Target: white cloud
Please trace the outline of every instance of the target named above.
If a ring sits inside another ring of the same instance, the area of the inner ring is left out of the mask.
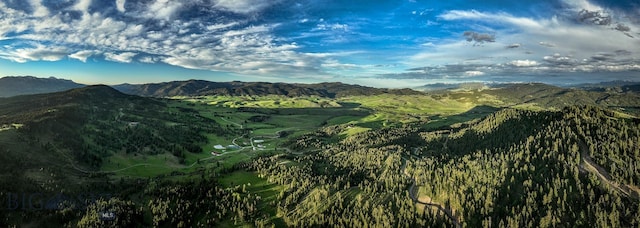
[[[274,27],[278,25],[261,25],[259,26],[252,26],[238,30],[234,30],[226,32],[225,32],[223,36],[227,37],[240,36],[255,33],[264,33],[269,31]]]
[[[547,47],[554,47],[557,45],[550,43],[541,41],[541,42],[538,43],[539,45]]]
[[[64,59],[68,54],[68,49],[64,47],[46,47],[42,45],[36,45],[36,47],[26,48],[19,48],[14,50],[6,51],[0,49],[0,58],[22,63],[30,61],[58,61]]]
[[[293,42],[299,38],[279,37],[274,32],[279,24],[259,24],[258,13],[278,2],[245,0],[237,1],[193,0],[176,1],[164,0],[130,1],[114,0],[116,9],[100,12],[98,1],[74,0],[77,9],[88,13],[71,15],[53,8],[48,9],[38,0],[29,0],[30,5],[41,6],[46,10],[46,17],[34,17],[45,13],[12,10],[0,1],[0,39],[14,39],[29,43],[55,44],[67,48],[43,50],[23,44],[0,48],[0,58],[21,62],[70,58],[86,61],[90,58],[104,58],[110,61],[154,63],[162,62],[180,67],[261,76],[277,76],[285,78],[323,77],[328,78],[341,74],[350,75],[382,74],[398,72],[409,67],[431,66],[429,76],[437,76],[486,78],[496,74],[520,73],[525,71],[552,72],[607,72],[637,69],[640,52],[638,41],[611,27],[577,24],[574,18],[563,18],[562,14],[545,18],[526,17],[500,12],[491,12],[456,10],[446,12],[439,16],[440,22],[464,24],[449,27],[461,31],[457,37],[415,40],[423,51],[407,58],[397,57],[400,66],[388,67],[349,63],[347,55],[355,54],[379,61],[376,54],[370,56],[362,52],[341,55],[334,53],[305,53],[301,51],[309,42]],[[322,40],[322,46],[352,38],[344,35],[351,32],[363,38],[367,34],[358,34],[362,22],[311,18],[299,22],[319,24],[310,32]],[[495,41],[479,46],[474,46],[463,39],[464,30],[495,33]],[[189,20],[180,11],[196,6],[219,14]],[[640,30],[637,25],[623,20],[613,10],[610,14],[634,35]],[[627,56],[608,59],[598,53],[609,54],[619,50],[628,51]],[[235,13],[220,13],[211,7]],[[576,6],[585,1],[577,1]]]
[[[340,30],[347,31],[349,30],[349,26],[346,24],[335,23],[335,24],[330,25],[330,28],[333,30]]]
[[[70,58],[76,59],[81,61],[84,62],[90,57],[100,53],[97,51],[87,50],[83,50],[69,55]]]
[[[40,17],[45,17],[49,15],[49,13],[50,13],[48,8],[42,4],[42,0],[29,0],[30,3],[33,9],[33,16]]]
[[[583,0],[564,0],[562,1],[573,9],[579,11],[583,9],[591,11],[600,11],[604,10],[602,7],[591,3],[589,1]]]
[[[234,26],[236,26],[240,24],[239,22],[232,22],[228,23],[218,23],[206,26],[206,29],[210,31],[214,31],[226,29],[230,28]]]
[[[236,13],[244,14],[253,13],[260,11],[264,9],[269,6],[278,2],[278,0],[214,0],[214,6],[218,8]]]
[[[106,60],[117,62],[128,63],[132,62],[133,56],[134,58],[137,54],[138,53],[130,52],[123,52],[119,54],[111,53],[104,53]]]
[[[480,66],[484,66],[488,69],[477,69],[487,76],[494,75],[511,75],[515,73],[550,72],[558,73],[567,72],[611,72],[623,69],[634,69],[640,56],[640,46],[637,39],[611,27],[576,23],[575,18],[571,14],[564,17],[554,16],[547,18],[528,18],[515,16],[505,13],[494,13],[475,11],[452,10],[439,15],[440,19],[453,21],[464,20],[466,26],[474,28],[479,27],[484,27],[491,31],[495,31],[495,42],[486,44],[478,47],[467,44],[462,36],[457,39],[442,40],[433,46],[424,46],[424,51],[410,57],[404,63],[411,68],[430,66],[440,76],[453,69],[442,69],[437,66],[455,65],[466,66],[473,71]],[[585,1],[574,1],[575,7],[597,10],[602,8]],[[603,61],[604,57],[598,53],[615,53],[627,53],[622,57],[617,57]],[[400,75],[398,77],[424,77],[419,74],[413,73]],[[634,23],[626,23],[631,31],[637,31]],[[573,9],[574,16],[581,9]],[[612,15],[616,15],[616,11],[610,11]],[[596,60],[600,62],[591,63]]]
[[[518,67],[528,67],[537,66],[538,64],[538,62],[531,60],[516,60],[512,61],[508,64],[510,65]]]
[[[92,0],[78,0],[76,4],[73,7],[73,9],[80,11],[84,13],[89,13],[89,7],[91,6],[92,2]]]
[[[465,71],[464,74],[465,77],[472,77],[485,75],[485,73],[481,71]]]
[[[143,2],[115,1],[116,9],[121,12],[126,3],[126,13],[113,16],[92,7],[90,0],[72,1],[73,6],[56,12],[52,11],[48,17],[35,18],[32,12],[11,9],[0,0],[0,12],[5,17],[0,17],[0,39],[5,39],[6,34],[13,34],[8,38],[25,42],[56,44],[67,49],[26,48],[20,45],[0,48],[0,58],[18,62],[45,60],[59,60],[66,57],[85,62],[91,58],[103,58],[109,61],[128,63],[135,61],[146,63],[156,63],[161,62],[186,68],[226,72],[259,77],[304,78],[329,78],[346,71],[373,72],[374,67],[368,68],[331,59],[333,57],[350,55],[357,52],[341,53],[305,53],[299,51],[301,47],[296,43],[275,36],[271,31],[280,24],[261,24],[246,26],[247,20],[228,19],[210,20],[198,18],[188,21],[174,19],[176,14],[185,8],[200,4],[204,7],[212,7],[199,0],[172,1],[166,0],[154,0]],[[259,5],[253,9],[240,9],[231,7],[233,2],[220,2],[220,7],[224,6],[238,12],[255,12],[266,7],[266,3],[260,2],[250,3]],[[339,30],[349,28],[346,24],[329,24],[329,29]],[[63,12],[70,9],[84,11],[79,17]]]
[[[148,63],[150,64],[159,62],[159,60],[157,58],[149,56],[146,56],[139,59],[139,61],[143,63]]]
[[[354,64],[349,64],[341,63],[338,61],[334,59],[329,59],[320,65],[323,67],[325,67],[335,69],[340,69],[342,70],[347,69],[351,69],[360,68],[358,65]]]
[[[577,59],[575,59],[571,56],[564,56],[558,53],[555,53],[555,54],[548,56],[544,56],[543,59],[545,61],[552,64],[557,65],[574,65],[578,64]]]
[[[176,13],[182,8],[183,4],[181,1],[163,0],[156,0],[149,5],[148,6],[147,10],[144,14],[145,17],[149,18],[165,20],[171,20]]]
[[[126,0],[116,0],[116,6],[117,10],[124,13],[126,10],[125,8]]]
[[[446,20],[475,20],[486,21],[494,23],[500,23],[509,24],[529,29],[541,29],[548,23],[543,21],[537,21],[529,18],[521,17],[516,17],[506,13],[487,13],[481,12],[474,10],[469,11],[459,10],[452,10],[440,15],[439,14],[439,18]]]
[[[347,31],[349,30],[349,26],[346,24],[335,23],[333,24],[321,23],[317,25],[316,30],[323,30],[342,31]]]

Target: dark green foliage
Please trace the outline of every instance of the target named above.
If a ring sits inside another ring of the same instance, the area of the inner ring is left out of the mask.
[[[168,227],[214,227],[221,222],[226,221],[230,221],[234,224],[250,223],[258,217],[257,205],[260,199],[257,195],[245,194],[244,190],[239,187],[228,189],[224,189],[217,185],[217,181],[201,181],[199,182],[192,182],[180,183],[164,182],[158,185],[152,183],[145,191],[145,195],[150,198],[147,202],[147,206],[151,215],[153,226]]]
[[[565,114],[564,118],[570,121],[569,125],[573,131],[577,132],[580,140],[579,144],[596,163],[604,167],[616,181],[633,185],[640,186],[640,122],[636,119],[621,120],[615,117],[615,113],[594,107],[577,108],[573,107]]]
[[[19,123],[25,125],[19,130],[26,140],[25,143],[33,143],[45,146],[53,151],[65,151],[78,161],[91,167],[98,168],[101,164],[102,158],[116,152],[121,151],[132,154],[156,154],[171,153],[183,159],[186,152],[197,153],[201,152],[200,146],[207,142],[202,133],[211,133],[222,134],[228,131],[212,120],[184,108],[177,112],[171,112],[163,101],[126,95],[106,86],[92,86],[53,94],[24,96],[4,99],[0,99],[0,125]]]
[[[273,181],[291,187],[280,195],[278,209],[289,225],[347,226],[368,225],[396,226],[432,224],[433,221],[452,223],[445,216],[419,215],[407,192],[414,187],[408,176],[415,178],[416,188],[422,189],[420,195],[427,196],[453,214],[463,226],[532,227],[594,225],[600,227],[636,226],[640,224],[637,194],[632,189],[637,188],[640,126],[636,120],[619,118],[614,113],[595,107],[583,106],[567,108],[557,112],[537,112],[506,109],[490,115],[480,120],[452,126],[449,130],[427,131],[415,126],[382,129],[361,133],[336,142],[331,141],[336,133],[330,128],[325,128],[292,141],[292,148],[303,149],[320,148],[321,152],[308,154],[294,159],[301,165],[292,167],[277,165],[277,157],[258,159],[250,166]],[[599,178],[597,172],[588,168],[585,159],[587,154],[611,176],[609,180]],[[377,204],[397,212],[391,215],[377,212]],[[351,205],[361,205],[357,210]]]
[[[101,199],[90,205],[86,209],[83,213],[83,215],[77,225],[77,227],[139,227],[143,220],[142,208],[137,206],[136,204],[131,201],[124,201],[116,198],[112,198],[107,200]]]
[[[263,122],[269,119],[271,117],[267,115],[254,115],[256,116],[252,116],[247,120],[254,122]]]

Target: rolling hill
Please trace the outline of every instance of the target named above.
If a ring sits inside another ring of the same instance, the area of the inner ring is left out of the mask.
[[[184,154],[190,152],[201,152],[200,145],[206,142],[203,133],[225,132],[223,128],[213,120],[194,114],[186,109],[182,110],[167,106],[167,103],[159,100],[123,94],[108,86],[97,85],[48,94],[26,95],[0,99],[0,159],[4,165],[0,169],[4,174],[48,167],[67,173],[74,173],[81,176],[99,169],[105,157],[118,153],[134,156],[149,154],[168,154],[177,160],[184,159]],[[11,180],[29,183],[30,177],[20,178],[16,176]],[[64,188],[58,184],[57,190]],[[11,186],[2,184],[0,186]]]

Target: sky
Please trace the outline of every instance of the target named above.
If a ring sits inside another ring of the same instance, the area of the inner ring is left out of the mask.
[[[88,84],[142,83],[181,80],[298,82],[307,83],[334,81],[380,87],[410,87],[435,83],[480,82],[539,82],[555,84],[572,84],[619,80],[640,81],[640,2],[633,0],[552,0],[548,1],[476,0],[421,1],[411,0],[186,0],[0,0],[0,76],[17,76],[58,77]]]

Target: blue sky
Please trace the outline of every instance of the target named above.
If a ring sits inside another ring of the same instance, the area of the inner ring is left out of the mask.
[[[53,76],[90,84],[141,83],[193,79],[220,81],[318,82],[337,81],[381,87],[410,87],[424,84],[478,81],[493,82],[540,82],[560,84],[623,80],[640,80],[640,4],[635,1],[606,1],[568,0],[544,1],[436,1],[402,0],[390,1],[270,0],[0,0],[0,76],[29,75],[44,77]]]

